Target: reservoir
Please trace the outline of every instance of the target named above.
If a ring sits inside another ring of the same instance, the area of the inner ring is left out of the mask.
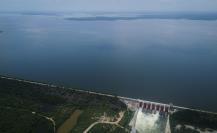
[[[74,19],[65,19],[68,15],[57,15],[5,14],[0,14],[0,75],[15,77],[42,82],[50,83],[88,90],[148,100],[152,100],[157,102],[172,103],[177,105],[202,109],[213,111],[217,111],[217,20],[187,19],[166,18],[130,19],[110,20],[106,19],[102,20]]]

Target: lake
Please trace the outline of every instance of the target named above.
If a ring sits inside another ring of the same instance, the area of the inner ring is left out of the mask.
[[[65,19],[66,16],[52,15],[11,14],[0,14],[0,74],[3,75],[50,83],[89,90],[148,100],[152,100],[158,102],[173,103],[176,105],[191,107],[213,111],[217,111],[217,20],[199,20],[168,18],[160,19],[160,18],[112,20],[71,20]]]

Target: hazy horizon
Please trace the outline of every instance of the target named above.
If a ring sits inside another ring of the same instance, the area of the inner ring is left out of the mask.
[[[217,0],[208,1],[200,0],[190,0],[186,1],[180,0],[154,0],[150,1],[146,0],[139,0],[135,1],[129,0],[93,0],[90,2],[88,2],[84,0],[75,0],[71,1],[67,0],[39,0],[35,1],[23,0],[1,0],[0,3],[0,11],[61,11],[65,12],[78,11],[111,11],[115,12],[124,11],[161,11],[159,12],[166,11],[181,11],[212,12],[216,12],[217,10],[216,6],[217,4]]]

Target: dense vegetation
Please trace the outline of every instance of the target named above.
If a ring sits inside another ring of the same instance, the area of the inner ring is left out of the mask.
[[[122,119],[119,124],[120,124],[120,126],[124,127],[126,132],[130,132],[131,131],[131,127],[129,125],[130,122],[133,117],[134,114],[135,113],[129,110],[127,110],[124,115]]]
[[[205,129],[209,128],[210,129],[217,130],[217,115],[209,113],[205,113],[196,111],[188,110],[180,110],[182,111],[178,111],[170,116],[170,121],[172,132],[177,133],[193,133],[198,132],[190,129],[185,129],[183,126],[184,125],[190,125],[196,128],[201,129]],[[178,125],[182,125],[182,127],[180,130],[176,130],[175,127]]]
[[[67,89],[56,87],[52,87],[44,85],[39,85],[28,83],[20,82],[15,80],[11,80],[0,78],[0,112],[1,116],[0,123],[0,129],[1,133],[14,133],[12,132],[20,133],[24,133],[28,132],[37,133],[36,129],[40,129],[40,133],[46,132],[45,133],[53,132],[53,127],[52,122],[41,116],[45,116],[54,120],[56,125],[55,129],[57,130],[66,119],[77,109],[82,110],[82,115],[79,117],[78,122],[72,132],[81,132],[89,126],[92,122],[97,121],[93,118],[103,115],[104,111],[109,115],[113,115],[117,113],[122,110],[126,110],[126,105],[121,102],[118,98],[102,96],[81,92],[74,90]],[[23,121],[23,124],[18,124],[14,121]],[[22,128],[27,130],[21,130]],[[19,117],[16,115],[19,114]],[[12,130],[8,129],[14,129]]]
[[[33,113],[23,110],[22,110],[11,108],[4,108],[0,107],[0,132],[3,133],[28,133],[32,132],[37,133],[52,133],[53,131],[53,127],[52,123],[47,121],[47,120],[40,116],[32,114]]]

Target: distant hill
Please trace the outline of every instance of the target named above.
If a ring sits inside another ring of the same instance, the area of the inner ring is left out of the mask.
[[[169,12],[155,13],[157,12],[149,13],[144,13],[140,12],[138,13],[129,13],[129,15],[128,15],[121,13],[114,13],[108,14],[110,13],[100,14],[95,14],[87,13],[87,16],[74,16],[65,18],[66,20],[83,21],[108,21],[125,20],[133,20],[150,19],[178,19],[195,20],[217,20],[217,13],[187,13],[177,12],[179,13],[173,12]]]

